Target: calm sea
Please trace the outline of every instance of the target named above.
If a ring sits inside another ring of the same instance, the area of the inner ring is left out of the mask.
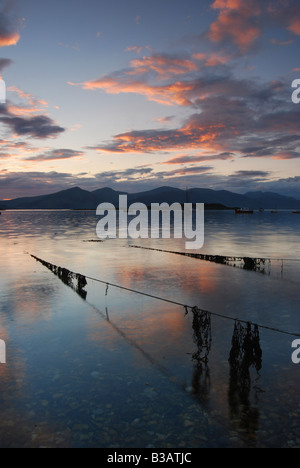
[[[235,215],[231,212],[206,212],[205,217],[205,245],[198,253],[233,257],[257,257],[272,260],[260,265],[257,271],[250,271],[234,258],[229,266],[161,251],[131,248],[136,246],[184,253],[184,240],[108,240],[98,243],[95,232],[98,219],[93,212],[49,211],[45,212],[7,211],[0,218],[0,339],[6,342],[6,364],[0,364],[0,447],[144,447],[161,448],[224,447],[300,447],[300,398],[298,389],[300,366],[292,362],[293,342],[300,333],[300,305],[299,284],[300,262],[300,216],[290,212]],[[86,296],[75,291],[30,255],[87,277]],[[182,304],[178,305],[113,287],[110,283]]]

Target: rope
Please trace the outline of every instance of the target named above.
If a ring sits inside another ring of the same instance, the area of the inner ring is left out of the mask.
[[[182,252],[173,251],[154,248],[139,246],[134,245],[130,245],[129,247],[138,249],[149,250],[165,253],[169,253],[196,258],[204,260],[212,259],[217,258],[216,259],[220,258],[225,260],[229,262],[240,261],[244,260],[245,258],[249,258],[255,261],[268,262],[273,261],[277,261],[300,262],[300,259],[296,258],[285,258],[263,257],[248,257],[244,255],[237,256],[231,255],[223,255],[201,254],[197,254]],[[210,260],[208,261],[214,261]]]
[[[194,306],[187,305],[176,301],[140,291],[125,287],[118,284],[110,283],[110,282],[73,272],[68,270],[72,275],[80,276],[90,280],[101,284],[106,285],[106,296],[108,293],[108,286],[110,286],[122,290],[154,299],[174,305],[176,305],[184,308],[187,314],[189,308],[190,309],[193,310]],[[258,326],[259,328],[287,335],[296,337],[300,337],[300,333],[294,333],[276,328],[264,325],[257,324],[250,321],[243,320],[222,314],[202,310],[202,312],[209,314],[213,316],[229,320],[246,324],[252,324]],[[47,263],[35,256],[31,255],[31,257],[38,261],[43,263],[43,264]]]

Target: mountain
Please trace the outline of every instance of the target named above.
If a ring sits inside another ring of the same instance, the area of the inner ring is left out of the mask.
[[[125,194],[127,193],[116,191],[110,188],[103,188],[95,191],[91,192],[95,197],[97,201],[97,205],[101,203],[105,203],[106,202],[114,204],[116,206],[118,206],[119,202],[119,195]]]
[[[20,198],[8,201],[0,202],[6,209],[83,209],[92,208],[97,205],[97,198],[93,194],[78,187],[69,189],[48,195],[32,197]]]
[[[218,191],[207,189],[195,188],[188,190],[183,190],[171,187],[161,187],[146,192],[132,193],[128,194],[128,203],[141,202],[148,206],[152,203],[161,203],[165,202],[169,204],[176,202],[183,203],[187,202],[192,203],[203,203],[217,206],[221,204],[227,207],[248,207],[252,209],[257,209],[261,208],[270,209],[300,209],[300,200],[270,192],[249,192],[243,195],[224,190]],[[124,192],[119,192],[109,188],[104,188],[90,192],[76,187],[51,194],[40,196],[22,198],[6,201],[0,201],[1,208],[8,209],[96,209],[99,204],[105,202],[109,202],[118,207],[120,194],[127,194]]]
[[[255,203],[261,205],[260,207],[273,208],[279,209],[294,208],[299,209],[300,207],[299,200],[295,200],[294,198],[290,197],[284,197],[276,193],[270,192],[249,192],[244,195],[249,198]]]

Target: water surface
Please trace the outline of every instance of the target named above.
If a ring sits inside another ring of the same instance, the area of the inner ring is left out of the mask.
[[[131,245],[184,252],[184,240],[111,240],[96,242],[95,228],[98,220],[93,212],[48,211],[44,212],[17,211],[3,213],[0,219],[1,257],[0,285],[0,338],[7,344],[7,364],[0,366],[0,403],[1,407],[0,438],[1,447],[237,447],[300,447],[300,402],[297,390],[300,367],[291,362],[293,337],[259,327],[259,336],[249,335],[245,324],[222,318],[218,314],[300,334],[298,277],[300,262],[299,232],[300,218],[286,211],[275,215],[268,212],[251,216],[236,216],[231,212],[206,212],[204,248],[199,253],[271,258],[263,274],[153,250],[132,249]],[[29,254],[83,275],[212,312],[209,325],[200,315],[197,322],[190,308],[187,316],[183,307],[111,287],[88,279],[86,301]],[[239,340],[256,350],[246,365],[238,361],[237,344]],[[212,338],[207,348],[209,332]]]

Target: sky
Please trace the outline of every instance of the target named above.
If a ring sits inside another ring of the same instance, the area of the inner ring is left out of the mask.
[[[300,0],[56,0],[0,0],[0,74],[6,85],[6,103],[0,104],[0,199],[47,194],[77,186],[90,191],[105,187],[131,192],[145,191],[162,186],[185,188],[200,187],[244,193],[255,190],[276,192],[300,199],[300,105],[292,102],[292,82],[300,78]]]

